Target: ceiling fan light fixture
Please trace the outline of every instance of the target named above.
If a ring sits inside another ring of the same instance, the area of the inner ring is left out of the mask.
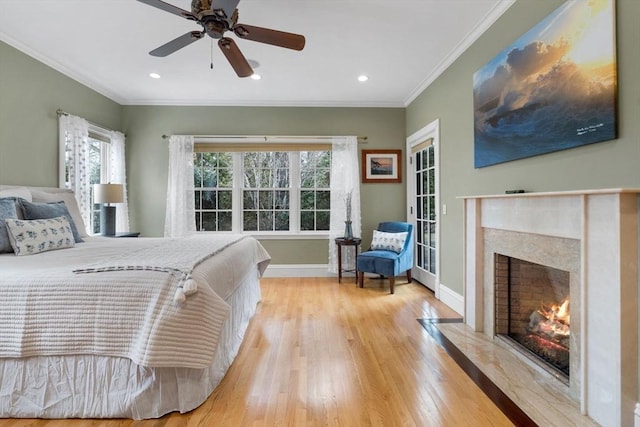
[[[153,72],[152,72],[148,75],[152,78],[155,79],[159,79],[161,78],[160,74]]]
[[[358,78],[357,78],[359,82],[365,82],[369,80],[368,76],[363,74],[364,75],[359,75]]]
[[[250,77],[252,78],[250,79],[257,80],[261,80],[261,75],[256,73],[253,73]]]

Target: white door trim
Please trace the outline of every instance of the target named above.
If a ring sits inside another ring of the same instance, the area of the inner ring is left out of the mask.
[[[436,269],[434,289],[436,298],[440,299],[440,208],[440,173],[439,168],[440,164],[439,157],[439,119],[436,119],[411,135],[406,140],[406,156],[407,204],[406,209],[408,221],[414,224],[414,229],[416,222],[415,214],[416,210],[414,205],[415,201],[415,168],[411,161],[412,155],[412,148],[430,138],[433,138],[434,153],[435,159],[435,180],[436,230]]]

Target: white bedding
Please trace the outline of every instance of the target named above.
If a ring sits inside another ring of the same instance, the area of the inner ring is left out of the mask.
[[[213,257],[203,259],[189,274],[198,284],[198,292],[181,304],[174,303],[175,277],[162,271],[116,271],[86,274],[71,274],[72,269],[81,269],[111,257],[121,257],[124,251],[141,251],[165,239],[96,238],[87,239],[73,248],[20,257],[10,254],[0,254],[0,417],[106,417],[153,418],[175,410],[186,412],[201,404],[220,381],[237,353],[247,324],[260,298],[258,276],[269,262],[269,255],[254,238],[246,238],[234,242]],[[67,286],[58,286],[63,278],[69,279]],[[72,316],[89,316],[80,322]]]
[[[230,286],[231,282],[224,274],[217,273],[214,280],[203,280],[197,293],[181,303],[175,301],[176,292],[181,290],[182,279],[169,272],[152,270],[163,267],[179,269],[180,263],[171,263],[171,259],[194,259],[198,265],[216,259],[210,254],[232,252],[232,268],[244,273],[252,265],[263,265],[269,256],[256,241],[239,235],[196,236],[180,239],[139,239],[133,242],[117,239],[105,242],[80,243],[73,248],[5,260],[0,263],[0,299],[6,307],[0,309],[0,357],[24,357],[42,355],[89,354],[126,357],[143,366],[152,367],[166,366],[204,368],[211,364],[222,327],[231,309],[215,290],[218,283]],[[131,262],[133,269],[77,274],[73,272],[95,266],[96,262],[116,268]],[[190,274],[197,266],[187,265],[183,273]],[[87,251],[94,257],[90,263],[83,259]],[[119,253],[109,255],[114,245],[119,247]],[[157,257],[157,253],[166,253],[165,258]],[[36,263],[41,256],[45,261]]]

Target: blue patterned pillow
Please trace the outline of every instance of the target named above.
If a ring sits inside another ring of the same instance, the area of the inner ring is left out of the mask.
[[[5,223],[5,219],[17,219],[16,198],[12,197],[6,198],[0,198],[0,253],[7,253],[14,252],[10,242]]]
[[[32,220],[6,219],[6,226],[11,244],[16,255],[20,256],[25,255],[30,255],[52,250],[74,247],[75,243],[71,227],[69,222],[66,217],[61,216],[55,218]]]
[[[373,233],[373,237],[371,245],[371,250],[385,250],[392,251],[397,253],[401,252],[404,246],[406,238],[408,233],[406,232],[391,233],[374,230]]]
[[[63,201],[46,203],[32,203],[21,199],[20,201],[24,217],[25,220],[46,219],[64,216],[68,221],[71,227],[71,228],[75,242],[84,242],[80,235],[66,205]]]

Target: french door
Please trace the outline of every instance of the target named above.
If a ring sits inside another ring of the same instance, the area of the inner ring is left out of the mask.
[[[409,220],[414,226],[415,237],[413,277],[418,281],[436,293],[436,297],[439,298],[439,185],[438,150],[438,121],[436,120],[414,134],[407,138],[408,168],[408,183],[407,187],[408,213]]]

